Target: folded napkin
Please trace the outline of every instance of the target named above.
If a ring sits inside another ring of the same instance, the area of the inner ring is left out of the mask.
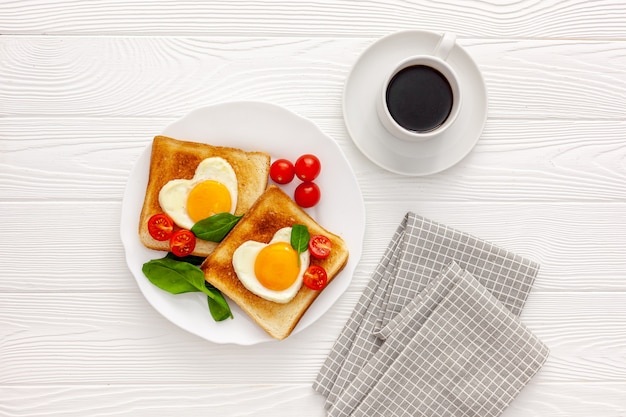
[[[436,350],[456,358],[459,344],[454,341],[464,340],[465,332],[472,326],[456,329],[456,323],[508,323],[503,331],[504,339],[496,337],[483,339],[484,346],[498,346],[514,328],[520,328],[520,340],[527,354],[521,356],[536,358],[534,362],[519,362],[529,376],[534,374],[547,355],[547,349],[519,323],[516,316],[520,314],[538,270],[537,264],[467,234],[428,220],[408,212],[399,227],[349,319],[322,367],[312,387],[327,398],[326,405],[331,416],[354,415],[381,412],[385,415],[406,415],[407,404],[398,405],[392,401],[391,397],[422,406],[428,402],[420,401],[417,392],[409,393],[402,391],[400,386],[384,385],[382,381],[392,375],[391,382],[401,375],[417,381],[415,371],[425,378],[432,377],[421,366],[423,347],[416,353],[413,343],[433,326],[441,324],[442,306],[451,300],[458,304],[459,298],[452,298],[452,289],[465,288],[458,281],[460,276],[473,285],[473,295],[482,301],[483,292],[498,308],[469,310],[475,315],[462,321],[450,313],[461,314],[467,306],[453,305],[443,314],[451,322],[443,327],[451,332]],[[508,398],[518,391],[499,381],[501,388],[494,390],[503,398]],[[485,416],[488,409],[499,410],[492,398],[479,408]],[[456,363],[445,355],[439,358],[444,366]],[[456,398],[451,403],[465,408],[468,404]],[[497,360],[497,366],[508,369],[509,364]],[[401,364],[416,360],[408,369],[403,369]],[[442,369],[428,368],[437,375],[443,375]],[[388,408],[380,409],[380,403],[399,412],[395,414]],[[395,392],[403,392],[403,396],[396,397]],[[499,405],[509,402],[498,400]],[[486,387],[495,389],[495,384]],[[483,332],[480,336],[489,336]]]
[[[442,416],[498,416],[540,368],[547,358],[548,350],[520,321],[468,273],[453,262],[404,309],[398,320],[392,320],[384,330],[385,342],[341,394],[329,410],[328,416]]]

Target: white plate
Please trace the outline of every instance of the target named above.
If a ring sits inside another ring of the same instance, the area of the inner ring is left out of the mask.
[[[336,142],[316,127],[313,123],[278,106],[260,102],[231,102],[199,109],[194,111],[165,129],[161,134],[180,139],[268,152],[273,159],[284,158],[292,160],[305,153],[315,153],[322,161],[322,172],[316,181],[321,188],[322,198],[318,205],[306,211],[322,225],[345,239],[350,252],[348,263],[343,270],[324,290],[304,315],[292,334],[302,331],[323,315],[349,286],[355,268],[361,255],[365,224],[365,215],[362,197],[357,181],[349,164]],[[165,256],[164,252],[149,250],[141,244],[137,232],[140,213],[144,198],[148,177],[151,148],[150,144],[140,156],[129,177],[123,200],[121,223],[121,235],[128,265],[145,297],[156,310],[176,325],[207,340],[218,343],[229,343],[248,345],[273,340],[229,299],[229,303],[235,318],[217,323],[212,319],[207,306],[206,297],[196,293],[172,295],[151,284],[141,271],[142,265],[149,260]],[[281,186],[290,194],[299,180],[295,179],[288,187]]]
[[[395,173],[413,176],[433,174],[445,170],[462,160],[472,149],[481,135],[487,117],[487,94],[483,78],[476,64],[463,48],[457,44],[452,50],[447,61],[456,70],[464,99],[462,108],[454,124],[437,137],[421,142],[409,142],[398,139],[389,134],[380,122],[376,113],[375,104],[385,79],[397,63],[411,56],[429,53],[433,51],[441,35],[424,31],[401,31],[382,38],[367,48],[361,55],[353,67],[345,84],[343,100],[343,109],[345,124],[356,146],[373,162],[383,168]]]

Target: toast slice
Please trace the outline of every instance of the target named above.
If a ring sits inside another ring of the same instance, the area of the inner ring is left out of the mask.
[[[156,136],[153,141],[148,182],[144,202],[140,216],[139,229],[140,240],[149,249],[169,251],[169,241],[155,241],[148,232],[148,220],[152,215],[163,212],[159,202],[159,192],[166,183],[174,179],[189,179],[193,178],[196,168],[201,161],[209,157],[222,157],[232,166],[237,177],[238,196],[235,214],[241,215],[248,211],[255,201],[264,191],[267,186],[270,163],[270,155],[263,152],[248,152],[240,149],[179,140],[163,136]],[[198,239],[193,255],[205,257],[215,249],[217,243]]]
[[[269,301],[254,294],[245,288],[236,275],[232,263],[233,253],[245,241],[252,240],[265,243],[269,242],[277,230],[299,224],[306,225],[311,235],[319,234],[328,237],[332,243],[331,254],[325,259],[316,259],[311,256],[311,264],[321,265],[327,271],[329,283],[334,279],[347,263],[349,252],[345,241],[340,237],[323,228],[277,186],[269,185],[264,193],[225,238],[216,249],[204,262],[201,267],[205,273],[206,280],[233,301],[273,338],[281,340],[289,336],[305,312],[323,290],[319,291],[312,290],[303,285],[292,300],[284,304]]]

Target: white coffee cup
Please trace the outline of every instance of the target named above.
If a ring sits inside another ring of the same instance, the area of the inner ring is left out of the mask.
[[[415,142],[433,138],[445,131],[455,121],[461,107],[461,91],[457,76],[454,70],[446,61],[455,44],[456,38],[454,34],[444,33],[432,53],[407,58],[394,67],[383,83],[376,105],[378,116],[384,127],[395,137],[403,140]]]

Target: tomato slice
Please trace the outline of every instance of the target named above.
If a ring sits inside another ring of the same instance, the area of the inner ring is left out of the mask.
[[[158,241],[164,241],[170,239],[174,228],[174,224],[171,218],[167,215],[163,213],[159,213],[150,217],[148,221],[148,230],[151,237]]]
[[[173,233],[170,239],[170,251],[175,255],[179,257],[183,257],[189,255],[193,252],[196,244],[196,238],[194,234],[190,231],[185,229],[181,229]]]
[[[327,274],[326,270],[322,267],[318,265],[310,265],[305,272],[303,276],[303,281],[304,285],[313,290],[322,290],[326,286],[328,281]]]
[[[312,256],[319,259],[323,259],[327,258],[330,254],[332,247],[332,243],[328,237],[321,235],[314,235],[310,237],[308,249]]]

